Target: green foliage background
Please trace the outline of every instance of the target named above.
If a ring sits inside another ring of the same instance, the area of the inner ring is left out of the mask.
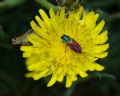
[[[110,45],[109,52],[109,56],[106,58],[97,62],[101,62],[105,67],[104,71],[99,73],[97,72],[90,72],[88,77],[84,79],[79,78],[77,82],[75,82],[71,88],[67,89],[64,86],[65,82],[61,83],[58,83],[53,86],[49,88],[45,87],[49,79],[49,77],[45,79],[45,78],[35,81],[33,79],[29,79],[24,76],[27,71],[25,67],[24,60],[22,57],[22,54],[19,49],[19,46],[13,46],[11,43],[11,38],[18,36],[26,32],[30,27],[29,22],[33,19],[36,14],[38,14],[38,10],[41,8],[45,9],[47,13],[49,11],[34,0],[0,0],[0,96],[120,96],[120,0],[84,0],[84,5],[87,11],[92,9],[101,14],[101,18],[104,18],[106,21],[106,27],[109,31],[109,41]],[[50,0],[51,4],[56,4],[55,0]],[[4,4],[1,2],[5,2]]]

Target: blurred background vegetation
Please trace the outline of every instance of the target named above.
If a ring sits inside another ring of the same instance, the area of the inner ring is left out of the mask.
[[[84,5],[87,11],[92,9],[101,14],[101,18],[104,18],[106,21],[106,26],[105,26],[109,31],[109,41],[110,45],[109,52],[109,56],[106,58],[97,62],[99,62],[105,66],[105,70],[104,71],[99,73],[97,72],[90,72],[89,77],[88,77],[84,79],[79,78],[77,82],[75,82],[71,88],[67,89],[64,87],[65,82],[61,83],[58,83],[53,86],[49,88],[46,87],[49,77],[45,79],[45,78],[35,81],[32,79],[25,78],[25,74],[27,71],[25,67],[24,60],[22,57],[22,54],[19,49],[19,46],[13,46],[11,42],[11,38],[18,36],[26,32],[30,27],[29,23],[34,17],[38,12],[39,9],[42,8],[48,12],[48,6],[41,5],[39,1],[41,0],[0,0],[0,96],[120,96],[120,0],[84,0]],[[50,0],[48,1],[52,4],[57,5],[57,4],[55,0]]]

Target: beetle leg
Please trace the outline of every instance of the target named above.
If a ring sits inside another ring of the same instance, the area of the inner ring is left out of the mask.
[[[65,46],[65,52],[66,54],[67,43]]]

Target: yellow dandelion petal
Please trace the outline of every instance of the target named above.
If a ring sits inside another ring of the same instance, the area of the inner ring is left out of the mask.
[[[99,34],[102,30],[105,24],[105,21],[103,20],[94,28],[93,33],[94,34]]]
[[[65,7],[62,7],[60,11],[60,17],[63,18],[65,17]]]
[[[108,54],[108,52],[104,52],[102,53],[94,55],[99,58],[105,58]]]
[[[51,8],[50,7],[49,13],[51,18],[54,18],[55,17],[55,13],[53,9]]]
[[[42,31],[46,32],[46,26],[47,26],[45,22],[38,16],[35,16],[35,18],[37,22],[42,29]],[[32,22],[31,21],[31,23],[32,23]]]
[[[31,53],[29,52],[24,52],[23,55],[24,58],[30,57]]]
[[[82,19],[85,21],[85,25],[89,28],[91,28],[91,29],[95,27],[97,19],[98,19],[99,15],[98,14],[94,14],[96,13],[92,11],[93,12],[91,12],[88,14],[87,14],[86,18]]]
[[[105,31],[95,37],[94,39],[94,43],[97,44],[101,44],[105,43],[108,39],[108,31]]]
[[[49,87],[53,85],[56,81],[56,75],[53,75],[50,80],[47,86]]]
[[[98,17],[99,19],[99,14],[96,14],[94,11],[88,12],[85,11],[81,5],[79,8],[74,11],[65,12],[65,7],[61,7],[60,11],[55,12],[52,8],[50,8],[49,13],[50,16],[47,15],[44,10],[41,9],[39,10],[40,16],[34,16],[37,22],[36,24],[34,20],[30,22],[31,26],[34,31],[34,33],[29,34],[27,38],[31,45],[27,46],[21,46],[20,50],[23,51],[23,55],[26,59],[26,64],[28,72],[29,71],[26,75],[27,77],[31,77],[35,80],[51,75],[51,78],[47,86],[49,87],[56,83],[56,81],[61,82],[62,82],[65,77],[66,77],[66,87],[70,87],[74,81],[75,82],[77,80],[77,76],[79,76],[83,78],[87,77],[88,75],[87,71],[101,71],[105,68],[104,67],[96,62],[99,58],[105,58],[108,54],[107,49],[109,48],[109,44],[107,43],[108,37],[108,32],[107,30],[103,31],[104,25],[105,25],[105,21],[103,20],[98,23],[97,22]]]
[[[21,46],[20,50],[23,51],[29,52],[33,50],[33,47],[31,46]]]
[[[95,70],[100,71],[101,71],[105,68],[104,67],[96,63],[93,65],[95,66]]]
[[[34,80],[37,80],[45,76],[46,76],[47,72],[48,74],[49,69],[45,69],[44,71],[39,72],[39,71],[35,73],[34,74],[33,76]]]
[[[57,80],[58,82],[62,82],[64,78],[65,74],[60,74],[60,75]]]
[[[40,15],[46,24],[50,26],[49,18],[45,12],[44,10],[40,9],[39,11]]]
[[[109,44],[104,44],[102,45],[97,45],[93,47],[94,52],[97,53],[101,53],[105,51],[109,48]]]
[[[71,20],[80,19],[81,16],[83,11],[83,7],[81,6],[75,11],[73,11],[69,12],[68,20],[69,19],[73,19]]]
[[[86,72],[82,71],[79,70],[78,73],[82,78],[84,78],[88,76],[88,74]]]
[[[35,74],[32,72],[25,74],[26,77],[30,78]]]
[[[42,61],[40,61],[33,64],[31,64],[26,68],[30,71],[42,71],[48,67],[50,65],[47,63],[48,66],[45,66],[46,62]]]
[[[42,37],[44,37],[46,40],[48,38],[48,34],[46,32],[42,31],[42,30],[34,21],[30,21],[32,22],[30,23],[32,28],[34,31],[35,32]]]
[[[66,78],[66,86],[67,88],[71,86],[72,84],[71,78],[70,75],[67,75]]]

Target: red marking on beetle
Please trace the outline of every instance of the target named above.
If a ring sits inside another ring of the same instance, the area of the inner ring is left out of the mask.
[[[81,53],[81,48],[80,44],[77,43],[79,42],[77,42],[73,39],[72,38],[72,42],[66,43],[72,50],[76,52]]]

